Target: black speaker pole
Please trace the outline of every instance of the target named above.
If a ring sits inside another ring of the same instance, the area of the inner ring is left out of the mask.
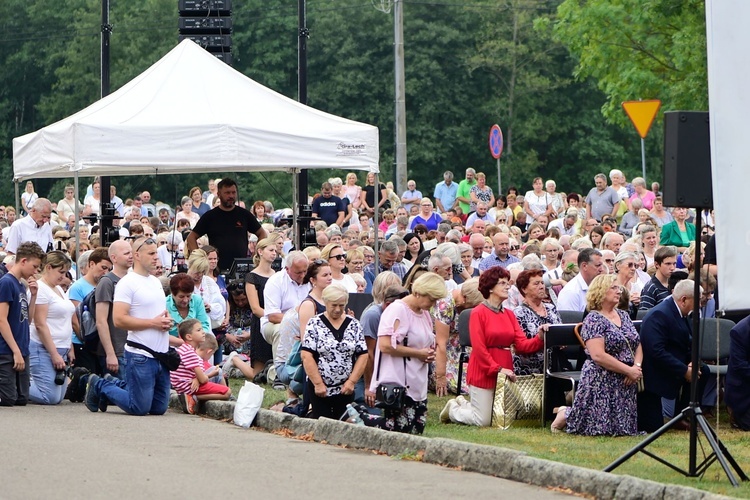
[[[109,19],[110,7],[110,0],[102,0],[101,37],[101,99],[110,94],[110,35],[112,31],[112,26]],[[110,185],[110,180],[109,176],[100,176],[100,209],[99,228],[102,245],[106,245],[107,241],[105,236],[113,225],[113,220],[107,217],[102,217],[109,213],[106,209],[109,205],[111,200]]]
[[[307,92],[307,46],[306,42],[309,37],[309,32],[306,21],[306,0],[298,0],[298,101],[302,104],[306,105],[308,101]],[[300,208],[308,203],[308,170],[303,168],[298,175],[298,204]]]
[[[641,452],[687,477],[701,477],[715,461],[719,462],[731,484],[735,487],[739,487],[739,483],[731,470],[730,464],[742,481],[750,480],[745,474],[710,426],[702,411],[698,401],[697,384],[700,371],[700,301],[701,297],[700,288],[701,221],[700,212],[702,208],[696,208],[695,259],[696,276],[694,290],[693,326],[691,367],[690,404],[667,423],[639,444],[604,469],[605,472],[610,472],[639,452]],[[685,470],[675,465],[645,449],[650,444],[681,422],[684,418],[689,420],[689,468]],[[698,430],[706,437],[712,451],[699,464],[697,460]]]

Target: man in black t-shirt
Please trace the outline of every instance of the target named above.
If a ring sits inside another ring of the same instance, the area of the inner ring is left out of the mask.
[[[186,241],[186,245],[189,253],[198,248],[197,239],[204,235],[208,236],[210,244],[217,248],[219,256],[218,266],[222,270],[229,270],[235,258],[247,258],[248,248],[248,233],[254,233],[259,240],[266,238],[267,234],[253,214],[247,210],[235,205],[237,198],[237,184],[233,179],[225,178],[218,185],[219,205],[202,216],[191,232]]]
[[[326,222],[329,226],[335,223],[341,228],[345,217],[345,208],[342,202],[341,198],[332,195],[333,187],[329,182],[324,182],[321,188],[321,195],[314,200],[312,206],[312,214],[313,218],[319,218]]]

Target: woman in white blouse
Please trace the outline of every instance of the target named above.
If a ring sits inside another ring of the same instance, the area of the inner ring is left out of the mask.
[[[550,195],[543,190],[543,182],[541,177],[536,177],[533,181],[533,190],[527,191],[524,197],[524,210],[528,217],[527,221],[529,225],[535,221],[540,214],[545,214],[549,217],[554,211],[552,204],[552,199]]]
[[[206,253],[199,249],[192,252],[188,260],[188,274],[193,280],[195,284],[195,288],[194,293],[200,295],[204,303],[206,311],[211,321],[211,325],[212,329],[226,327],[228,323],[225,320],[225,312],[226,302],[216,282],[207,275],[209,268],[209,261]]]
[[[34,403],[48,405],[60,404],[65,394],[69,380],[66,375],[62,374],[61,383],[56,383],[56,374],[64,371],[69,360],[73,359],[72,338],[72,317],[76,309],[60,285],[71,267],[71,261],[63,252],[53,251],[46,255],[42,272],[37,282],[38,289],[33,320],[30,326],[29,365],[31,380],[29,391],[29,399]]]

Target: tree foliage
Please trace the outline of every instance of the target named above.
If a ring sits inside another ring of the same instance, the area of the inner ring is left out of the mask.
[[[404,11],[408,175],[429,195],[444,170],[452,170],[459,179],[468,165],[486,172],[491,185],[496,185],[496,166],[488,151],[487,134],[492,123],[500,123],[507,138],[502,160],[504,187],[511,183],[525,191],[532,177],[555,178],[562,191],[585,191],[595,173],[619,166],[631,175],[641,171],[637,136],[617,119],[620,99],[657,96],[672,106],[699,104],[705,93],[705,64],[699,57],[706,49],[700,42],[701,26],[694,11],[700,1],[644,0],[646,5],[627,0],[577,2],[553,0],[473,0],[438,3],[405,0]],[[100,1],[96,0],[60,0],[54,3],[5,0],[0,6],[3,21],[0,39],[0,175],[12,179],[11,140],[76,112],[99,98]],[[382,179],[387,180],[393,175],[394,99],[393,17],[359,0],[308,0],[308,84],[309,104],[317,109],[379,126]],[[234,4],[234,69],[291,98],[297,97],[297,3],[279,0],[237,0]],[[112,0],[112,92],[146,69],[177,43],[177,3],[158,0]],[[127,197],[147,188],[156,198],[174,205],[194,184],[204,188],[207,180],[227,173],[207,172],[189,175],[112,178],[120,196]],[[288,175],[281,173],[236,174],[245,200],[268,199],[278,206],[288,206],[294,197]],[[37,191],[57,200],[69,179],[36,180]],[[343,171],[313,171],[310,176],[310,192],[314,192],[325,178],[345,175]],[[661,146],[649,141],[649,164],[656,171]],[[0,184],[0,203],[12,202],[12,184]]]
[[[568,47],[577,60],[575,75],[581,79],[592,78],[608,99],[602,111],[609,121],[624,124],[627,120],[620,107],[622,101],[644,99],[661,99],[663,110],[692,109],[707,109],[708,101],[707,84],[705,13],[704,0],[590,0],[583,2],[576,0],[566,0],[559,6],[554,27],[555,38]]]

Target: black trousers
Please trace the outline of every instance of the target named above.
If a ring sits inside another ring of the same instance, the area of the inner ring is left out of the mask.
[[[320,397],[316,395],[312,384],[308,379],[307,388],[309,392],[309,397],[312,408],[312,413],[311,417],[315,419],[322,417],[339,420],[346,411],[346,406],[354,401],[354,394],[346,395],[340,394],[332,396]]]
[[[638,430],[650,433],[655,431],[662,427],[664,423],[661,396],[647,390],[638,394],[637,404],[638,412]],[[689,406],[691,395],[691,384],[683,379],[675,404],[675,416],[684,409]],[[697,400],[699,405],[711,372],[704,363],[700,368],[700,376],[697,385]]]

